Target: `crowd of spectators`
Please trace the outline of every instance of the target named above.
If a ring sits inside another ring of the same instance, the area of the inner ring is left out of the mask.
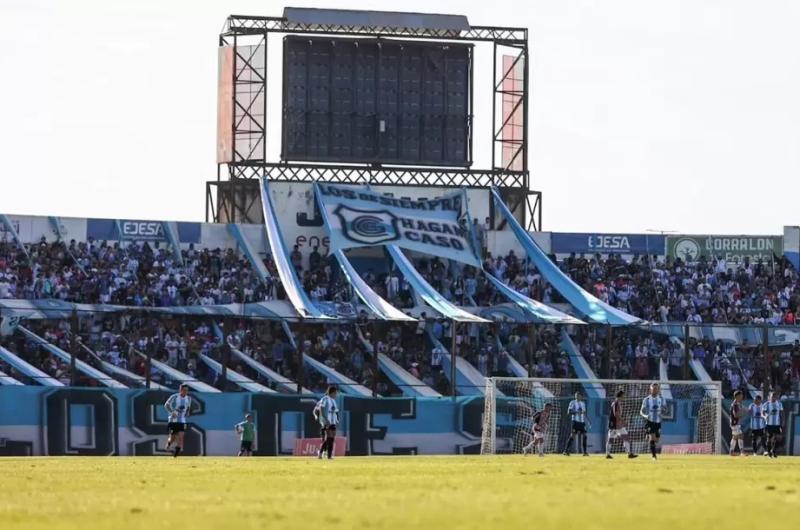
[[[784,257],[771,262],[743,260],[739,262],[726,262],[722,257],[709,260],[702,258],[696,263],[686,263],[679,259],[636,257],[627,262],[618,256],[600,257],[580,257],[572,255],[560,262],[562,270],[588,291],[607,303],[647,320],[658,322],[676,322],[761,325],[794,325],[800,298],[800,276]]]
[[[182,251],[180,261],[166,246],[144,242],[133,242],[124,244],[90,240],[86,242],[48,242],[43,239],[39,244],[28,245],[24,253],[14,242],[0,241],[0,298],[39,299],[54,299],[72,302],[96,304],[114,304],[134,306],[168,306],[221,304],[270,300],[277,296],[279,282],[275,281],[274,263],[269,259],[264,260],[266,269],[273,272],[266,282],[262,282],[247,260],[232,249],[197,250],[192,246]]]
[[[179,261],[168,245],[144,242],[114,243],[90,240],[86,242],[49,242],[27,245],[24,252],[12,241],[0,241],[0,298],[46,299],[139,306],[172,306],[267,301],[285,297],[272,259],[263,258],[268,278],[263,282],[246,258],[233,249],[183,249]],[[800,300],[800,276],[787,261],[726,263],[723,259],[701,260],[693,264],[661,257],[569,256],[558,263],[563,271],[598,298],[631,314],[656,322],[687,322],[691,324],[793,325]],[[452,341],[450,322],[428,317],[423,325],[368,325],[365,318],[356,324],[302,327],[296,332],[299,350],[365,386],[387,395],[400,391],[376,368],[374,354],[385,354],[430,387],[449,393],[449,381],[441,369],[442,350],[428,336],[449,347]],[[208,325],[168,317],[143,326],[144,317],[123,316],[108,330],[110,318],[99,317],[80,320],[86,345],[107,361],[140,374],[143,370],[143,356],[132,352],[144,352],[192,375],[217,385],[218,376],[197,360],[197,352],[220,358],[218,340]],[[533,349],[527,327],[503,323],[491,327],[467,325],[456,338],[458,352],[483,374],[510,374],[510,358],[535,377],[569,377],[571,368],[556,329],[540,328]],[[644,379],[657,378],[662,360],[672,377],[680,375],[684,362],[683,347],[662,335],[623,330],[612,333],[610,362],[603,364],[609,344],[603,328],[577,332],[575,342],[592,369],[602,377]],[[749,385],[759,388],[767,381],[790,388],[800,377],[800,347],[770,348],[765,357],[759,345],[733,347],[729,342],[691,341],[691,356],[701,362],[710,374],[732,388]],[[456,304],[485,306],[505,302],[479,269],[438,258],[413,256],[415,268],[446,299]],[[302,373],[300,358],[273,323],[242,323],[232,334],[243,352],[291,379]],[[354,293],[332,256],[314,247],[307,258],[295,246],[289,258],[312,301],[352,302]],[[504,256],[487,255],[482,268],[524,295],[551,304],[564,302],[527,259],[518,257],[512,250]],[[380,295],[399,308],[417,305],[410,285],[395,269],[376,271],[366,267],[361,277]],[[69,368],[30,342],[16,345],[55,378],[64,379]],[[69,324],[63,322],[38,330],[55,344],[65,343]],[[260,378],[240,363],[230,367]],[[307,384],[325,386],[308,373]],[[157,382],[164,374],[152,373]]]

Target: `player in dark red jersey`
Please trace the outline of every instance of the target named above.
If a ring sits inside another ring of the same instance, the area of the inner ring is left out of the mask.
[[[612,459],[611,450],[612,440],[619,438],[622,440],[623,446],[627,453],[629,459],[639,457],[632,450],[626,425],[622,410],[622,399],[624,395],[624,390],[619,390],[615,396],[616,399],[612,402],[609,417],[609,426],[606,450],[606,459]]]
[[[743,455],[743,437],[741,421],[744,411],[742,403],[744,393],[740,390],[736,390],[733,395],[734,399],[730,407],[730,423],[731,431],[730,456]]]
[[[549,420],[552,408],[552,404],[548,402],[544,406],[543,410],[536,412],[533,417],[532,441],[528,445],[523,448],[523,454],[528,455],[538,448],[538,455],[543,458],[544,454],[544,443]]]

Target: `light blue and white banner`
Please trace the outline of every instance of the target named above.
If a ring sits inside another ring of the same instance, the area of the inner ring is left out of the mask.
[[[500,214],[505,219],[529,258],[547,281],[582,315],[593,322],[618,326],[624,326],[642,324],[642,320],[610,305],[600,300],[586,291],[557,267],[541,249],[532,238],[522,227],[505,204],[496,189],[492,188],[492,196],[496,208]]]
[[[460,322],[481,323],[491,322],[479,316],[470,313],[450,302],[434,289],[416,269],[399,248],[393,245],[388,245],[387,250],[398,270],[416,293],[422,298],[425,303],[446,318]]]
[[[527,297],[513,289],[489,273],[485,273],[486,278],[491,282],[500,293],[523,310],[529,313],[534,320],[539,323],[562,324],[584,324],[584,322],[574,317],[542,303]]]
[[[332,251],[349,248],[391,245],[442,257],[480,267],[480,259],[476,250],[466,207],[466,195],[463,190],[434,199],[416,201],[388,196],[360,187],[314,183],[315,191],[330,239]]]
[[[296,270],[289,260],[289,255],[282,237],[267,180],[262,180],[261,187],[261,194],[265,228],[270,249],[278,274],[287,297],[300,316],[304,318],[325,319],[329,318],[318,306],[313,303],[305,292]]]
[[[360,276],[341,250],[336,250],[334,254],[345,276],[360,299],[380,318],[384,320],[407,321],[415,321],[416,319],[407,315],[400,310],[396,308],[377,294]]]

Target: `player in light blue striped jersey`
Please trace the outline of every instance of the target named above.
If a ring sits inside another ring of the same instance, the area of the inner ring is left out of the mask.
[[[185,432],[187,428],[187,419],[191,413],[192,399],[188,394],[189,390],[188,384],[180,384],[179,393],[172,394],[165,403],[164,406],[169,415],[168,426],[168,432],[169,434],[166,447],[167,451],[173,450],[173,455],[176,459],[183,449]]]
[[[646,421],[646,431],[649,436],[651,454],[654,462],[657,458],[656,444],[660,440],[662,416],[666,409],[666,401],[660,394],[660,387],[658,383],[652,383],[650,386],[650,394],[643,399],[640,414]]]
[[[763,404],[761,395],[756,395],[753,402],[748,408],[748,413],[750,416],[750,427],[752,439],[752,450],[754,455],[759,454],[759,444],[764,455],[768,455],[766,441],[765,432],[766,420],[763,414]]]
[[[338,408],[336,403],[337,389],[334,385],[327,388],[326,394],[319,400],[313,410],[314,417],[320,422],[321,430],[322,444],[318,452],[318,458],[322,459],[324,453],[327,452],[327,459],[333,459],[333,453],[335,442],[336,430],[339,420]]]
[[[568,414],[572,420],[572,429],[563,455],[569,456],[571,452],[573,441],[576,437],[578,439],[577,448],[579,452],[582,447],[584,456],[588,456],[587,447],[587,425],[591,428],[591,424],[588,419],[587,408],[587,403],[583,401],[581,391],[576,391],[574,398],[568,405]]]
[[[769,400],[762,406],[762,413],[766,422],[766,430],[768,450],[768,457],[777,458],[776,449],[782,435],[783,413],[783,406],[780,400],[780,392],[772,391],[769,396]]]

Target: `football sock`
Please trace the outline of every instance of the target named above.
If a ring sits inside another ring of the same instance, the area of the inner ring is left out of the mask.
[[[656,442],[654,441],[650,441],[650,447],[651,453],[654,458],[656,457]]]

